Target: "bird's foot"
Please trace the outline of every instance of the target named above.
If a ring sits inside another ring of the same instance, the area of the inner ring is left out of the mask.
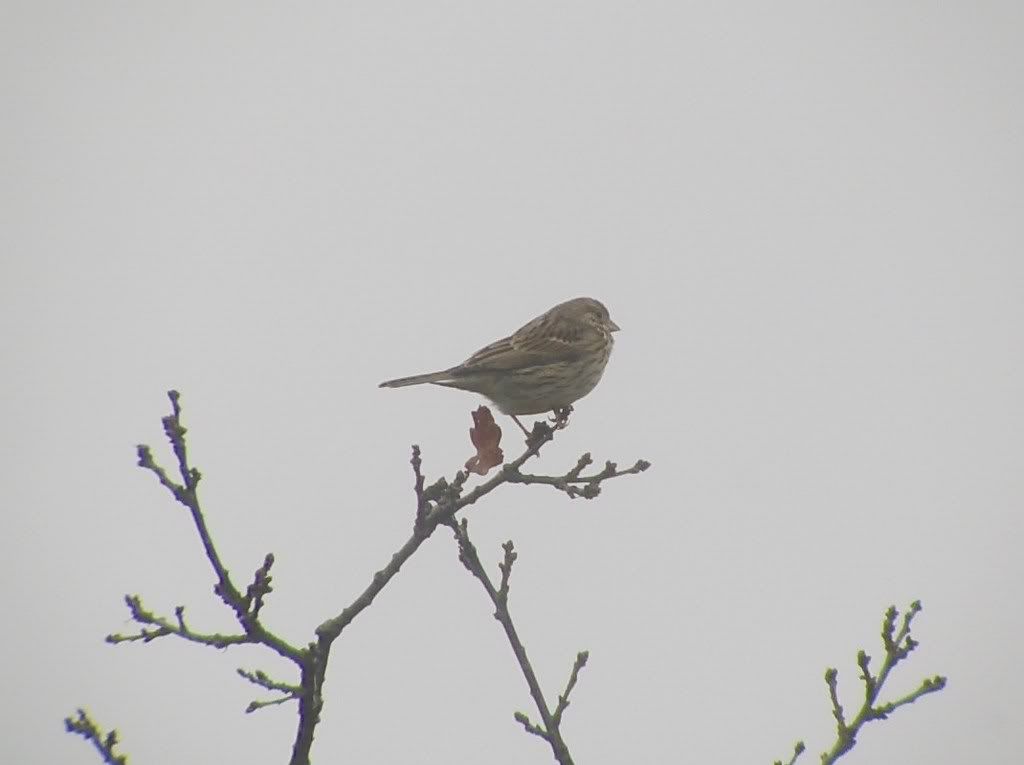
[[[553,411],[554,416],[549,419],[554,430],[560,430],[565,428],[568,424],[569,418],[573,410],[572,404],[555,410]]]

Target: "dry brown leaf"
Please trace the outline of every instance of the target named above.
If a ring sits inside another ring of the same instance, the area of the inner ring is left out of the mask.
[[[496,424],[488,407],[481,406],[471,414],[475,425],[469,431],[472,444],[478,452],[465,463],[466,469],[475,474],[484,475],[493,467],[502,464],[504,457],[500,445],[502,433],[501,428]]]

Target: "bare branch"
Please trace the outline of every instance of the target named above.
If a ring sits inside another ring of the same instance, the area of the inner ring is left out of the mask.
[[[80,708],[75,718],[65,718],[65,728],[67,732],[81,735],[94,746],[107,765],[127,765],[127,755],[119,754],[114,751],[119,742],[119,734],[113,729],[105,734],[91,718],[85,710]]]
[[[250,713],[269,706],[282,704],[299,698],[303,692],[300,686],[281,682],[273,680],[260,669],[253,672],[240,668],[236,670],[239,675],[256,685],[268,690],[285,694],[279,698],[267,700],[253,700],[246,708],[246,713]]]
[[[559,765],[572,765],[573,760],[560,731],[561,716],[569,704],[569,696],[576,683],[579,672],[586,663],[589,653],[584,651],[578,654],[565,691],[560,695],[557,709],[552,713],[545,699],[538,680],[514,625],[508,606],[509,580],[512,567],[517,557],[511,540],[503,544],[504,556],[499,568],[501,575],[500,586],[496,588],[488,575],[468,534],[468,521],[464,518],[459,522],[450,519],[447,523],[453,530],[458,546],[460,560],[471,574],[480,581],[495,608],[494,616],[501,624],[521,670],[542,721],[542,725],[533,724],[525,713],[515,711],[514,718],[530,733],[548,742]]]
[[[215,633],[202,633],[194,631],[186,625],[184,618],[184,607],[178,606],[175,610],[175,621],[159,616],[149,611],[143,605],[139,595],[126,595],[124,599],[134,621],[140,624],[153,626],[157,629],[148,629],[144,627],[132,635],[110,634],[104,640],[112,644],[137,641],[150,642],[155,639],[169,635],[174,635],[189,641],[224,649],[229,646],[257,642],[249,635],[244,634],[226,635]]]
[[[268,690],[284,693],[294,696],[298,695],[302,691],[299,686],[274,680],[261,670],[251,671],[239,668],[236,671],[239,675],[252,683]]]
[[[565,689],[563,693],[559,696],[559,702],[552,716],[556,725],[560,724],[562,716],[565,710],[569,705],[569,697],[577,682],[579,673],[586,664],[589,658],[589,651],[583,651],[578,653]]]
[[[258,611],[262,606],[264,596],[270,592],[269,570],[274,556],[268,555],[262,567],[258,569],[252,586],[244,596],[233,583],[212,539],[198,498],[197,489],[202,474],[189,464],[185,439],[186,429],[181,423],[180,394],[173,389],[167,393],[172,406],[172,413],[162,419],[163,427],[177,461],[182,483],[177,483],[170,479],[165,470],[156,463],[148,446],[140,445],[137,450],[139,465],[153,473],[164,487],[168,489],[177,501],[188,509],[211,566],[217,578],[214,591],[234,612],[239,623],[254,642],[266,645],[283,657],[296,661],[300,660],[299,651],[277,636],[265,629],[258,619]]]
[[[650,463],[644,460],[638,460],[632,467],[618,471],[616,464],[609,461],[600,472],[589,475],[582,475],[582,471],[593,462],[590,453],[586,453],[580,457],[575,467],[562,476],[545,476],[522,473],[509,467],[504,468],[509,474],[508,481],[512,483],[548,485],[567,494],[571,498],[581,497],[587,499],[593,499],[599,495],[603,481],[626,475],[637,474],[650,468]]]
[[[421,531],[424,527],[427,512],[429,508],[424,489],[425,478],[421,470],[422,462],[420,448],[418,445],[412,445],[412,457],[410,461],[413,468],[415,481],[414,487],[417,503],[414,528]]]
[[[438,526],[509,480],[508,475],[517,471],[525,462],[539,453],[540,449],[554,437],[554,431],[543,423],[538,422],[534,432],[536,436],[534,440],[519,457],[494,476],[462,497],[462,489],[468,477],[467,471],[459,471],[451,483],[442,478],[431,486],[423,490],[422,499],[425,504],[421,522],[407,541],[373,577],[370,584],[356,599],[337,616],[322,623],[316,630],[321,644],[333,641],[354,618],[373,602],[377,595],[426,539],[430,537]],[[418,458],[419,450],[414,446],[414,453]]]
[[[299,667],[300,682],[296,685],[273,680],[260,671],[237,670],[243,678],[282,697],[251,702],[247,712],[297,699],[299,721],[290,764],[308,765],[313,735],[323,707],[322,693],[331,646],[348,624],[368,606],[440,524],[456,525],[453,517],[505,483],[548,483],[572,496],[596,497],[601,481],[646,469],[649,464],[641,460],[628,470],[620,471],[610,462],[601,473],[583,476],[584,460],[562,477],[523,475],[519,469],[566,425],[568,412],[562,412],[552,425],[538,421],[529,434],[524,452],[489,479],[463,494],[470,472],[460,469],[450,481],[442,477],[428,486],[423,474],[421,453],[417,445],[411,449],[416,511],[412,535],[372,578],[370,584],[338,615],[321,623],[316,630],[317,640],[302,648],[294,647],[266,628],[260,618],[267,596],[273,591],[271,569],[275,561],[272,552],[267,554],[243,593],[235,584],[214,543],[197,494],[202,474],[190,464],[178,392],[168,391],[172,412],[162,419],[163,429],[175,458],[178,476],[174,478],[154,459],[151,448],[143,444],[137,447],[138,464],[155,476],[160,484],[189,512],[216,580],[213,592],[231,609],[243,631],[239,634],[201,633],[186,624],[183,605],[176,608],[172,619],[146,610],[138,594],[124,597],[134,621],[143,626],[136,633],[107,635],[108,643],[150,641],[169,635],[220,649],[239,644],[263,644]],[[580,653],[564,693],[559,697],[558,718],[554,723],[534,677],[531,684],[543,711],[545,733],[561,763],[572,762],[556,728],[586,656]],[[507,613],[508,582],[515,553],[508,542],[499,591],[489,591]],[[500,441],[500,429],[495,426],[487,435],[491,440]],[[519,644],[522,661],[527,665],[525,653]],[[515,633],[509,618],[506,629]]]
[[[540,738],[550,743],[550,739],[546,731],[532,723],[527,715],[518,711],[513,714],[515,720],[521,724],[527,732]]]
[[[509,540],[503,544],[504,556],[503,560],[499,565],[499,569],[501,576],[499,588],[496,595],[503,604],[507,602],[510,578],[513,565],[518,556],[514,549],[513,541]],[[463,531],[466,532],[466,523],[463,519]],[[466,539],[468,542],[468,535]]]
[[[275,560],[273,553],[269,553],[265,556],[264,563],[255,571],[253,582],[248,586],[244,600],[245,609],[249,619],[255,622],[258,618],[259,613],[263,606],[265,597],[273,591],[270,570]]]
[[[886,719],[896,708],[913,702],[925,695],[939,691],[946,686],[946,677],[937,676],[924,680],[916,690],[894,701],[879,705],[876,701],[892,670],[919,645],[910,635],[913,618],[922,610],[921,601],[914,601],[904,614],[898,632],[896,626],[898,611],[893,605],[886,612],[881,634],[885,655],[877,675],[871,674],[871,657],[862,650],[858,652],[857,662],[864,687],[864,699],[854,718],[848,721],[838,697],[838,671],[831,667],[824,674],[837,727],[837,738],[831,749],[821,755],[822,765],[830,765],[854,747],[857,736],[864,725],[871,720]]]
[[[797,759],[805,750],[805,745],[803,741],[798,741],[794,746],[794,750],[792,755],[785,765],[794,765]],[[773,765],[783,765],[782,760],[776,760]]]

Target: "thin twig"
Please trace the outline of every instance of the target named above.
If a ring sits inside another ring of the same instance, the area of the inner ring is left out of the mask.
[[[251,671],[239,668],[235,671],[242,677],[254,684],[267,690],[276,691],[294,696],[301,692],[301,688],[299,686],[274,680],[261,670]]]
[[[102,731],[85,710],[80,708],[75,718],[65,718],[65,725],[66,731],[80,735],[92,743],[107,765],[127,765],[127,755],[119,754],[114,751],[119,742],[119,734],[113,729],[104,735]]]
[[[414,486],[414,490],[417,502],[414,529],[421,530],[424,526],[429,505],[425,495],[424,487],[425,479],[421,469],[422,463],[420,448],[418,445],[412,445],[412,457],[410,461],[413,468],[415,481]]]
[[[263,606],[265,597],[273,591],[270,570],[275,560],[273,553],[268,553],[265,557],[264,562],[256,571],[252,582],[248,587],[244,599],[245,610],[250,621],[256,621]]]
[[[794,746],[794,750],[792,755],[785,765],[794,765],[799,756],[805,751],[805,745],[803,741],[797,741]],[[783,765],[782,760],[776,760],[773,765]]]
[[[173,635],[189,641],[218,648],[225,648],[229,646],[257,642],[252,636],[245,634],[225,635],[218,633],[202,633],[194,631],[184,621],[184,607],[180,606],[175,609],[175,621],[159,616],[145,609],[139,595],[126,595],[124,599],[134,621],[143,625],[151,625],[157,629],[141,628],[138,632],[130,635],[110,634],[104,640],[112,644],[141,641],[146,642],[169,635]]]
[[[271,691],[282,693],[281,697],[268,700],[253,700],[246,708],[246,713],[250,713],[269,706],[285,703],[300,697],[302,693],[302,688],[296,685],[275,681],[260,670],[253,672],[240,668],[236,670],[239,675],[256,685]]]
[[[559,701],[552,716],[553,720],[556,725],[560,724],[563,713],[569,705],[569,697],[577,682],[579,673],[586,664],[589,658],[589,651],[582,651],[578,653],[569,677],[565,690],[559,696]]]
[[[603,481],[625,475],[637,474],[650,468],[650,463],[644,460],[638,460],[632,467],[619,471],[617,465],[609,461],[601,471],[590,475],[582,475],[583,469],[592,463],[592,457],[588,452],[580,457],[575,467],[562,476],[547,476],[522,473],[510,467],[504,469],[510,473],[508,480],[512,483],[548,485],[567,494],[571,498],[581,497],[587,499],[593,499],[599,495]]]

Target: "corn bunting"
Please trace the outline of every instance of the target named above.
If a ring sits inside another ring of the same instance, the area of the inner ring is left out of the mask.
[[[490,399],[503,413],[513,416],[563,410],[590,392],[601,378],[613,346],[612,333],[619,330],[603,304],[591,298],[577,298],[560,304],[534,319],[509,336],[484,347],[460,364],[442,371],[385,381],[379,386],[393,388],[429,383],[476,392]]]

